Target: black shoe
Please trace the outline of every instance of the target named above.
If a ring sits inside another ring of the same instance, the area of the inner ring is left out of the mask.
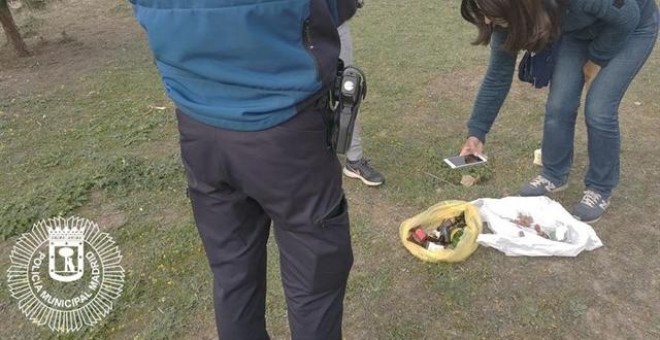
[[[348,161],[343,169],[343,174],[347,176],[347,177],[359,179],[368,186],[378,186],[384,183],[385,180],[383,175],[375,169],[369,164],[369,160],[362,158],[361,160],[354,162]]]

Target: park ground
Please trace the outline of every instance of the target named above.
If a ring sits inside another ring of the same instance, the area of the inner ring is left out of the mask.
[[[660,339],[660,180],[660,159],[657,146],[660,127],[660,53],[657,48],[621,103],[622,153],[622,181],[604,218],[593,226],[606,246],[573,258],[512,258],[482,246],[463,264],[426,264],[411,256],[401,245],[398,236],[399,223],[440,201],[510,196],[540,169],[532,164],[532,153],[540,144],[545,90],[536,90],[517,81],[489,137],[487,151],[490,157],[487,182],[467,188],[458,184],[457,174],[444,167],[441,159],[458,151],[465,137],[465,123],[486,67],[488,48],[470,46],[475,30],[459,18],[458,1],[408,0],[369,1],[352,22],[358,65],[368,73],[370,92],[361,112],[367,157],[388,177],[383,188],[368,188],[348,179],[344,185],[350,205],[355,261],[345,301],[345,339],[479,339],[483,338]],[[185,180],[180,160],[173,107],[164,94],[142,31],[134,21],[128,2],[93,0],[64,0],[53,2],[44,10],[15,14],[34,56],[18,60],[2,39],[0,43],[0,270],[4,273],[9,266],[9,254],[17,238],[43,217],[76,215],[97,221],[119,244],[126,274],[124,290],[112,313],[100,324],[81,333],[59,338],[162,339],[216,339],[211,292],[211,277],[185,193]],[[0,287],[0,339],[57,338],[47,328],[34,326],[21,314],[3,279]],[[279,274],[276,244],[269,242],[267,323],[273,339],[289,338],[284,299]],[[569,208],[580,198],[587,159],[584,123],[578,120],[575,162],[568,190],[553,197]]]

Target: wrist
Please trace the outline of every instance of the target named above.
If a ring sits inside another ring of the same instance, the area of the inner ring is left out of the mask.
[[[471,138],[475,138],[479,140],[482,144],[485,144],[486,138],[486,133],[482,131],[475,129],[469,129],[467,139]]]

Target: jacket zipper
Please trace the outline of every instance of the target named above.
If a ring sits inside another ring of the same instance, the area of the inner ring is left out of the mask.
[[[314,47],[312,40],[312,37],[310,25],[310,19],[305,19],[303,26],[303,41],[306,49],[314,61],[315,66],[316,70],[316,76],[317,80],[320,80],[320,67],[319,62],[315,54],[313,53]]]

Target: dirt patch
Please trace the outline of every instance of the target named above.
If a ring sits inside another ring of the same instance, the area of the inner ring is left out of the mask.
[[[480,86],[486,71],[486,67],[478,67],[467,70],[460,70],[448,73],[440,74],[431,80],[427,86],[427,93],[429,98],[437,100],[443,99],[458,102],[462,102],[469,106],[472,103]]]
[[[427,93],[429,98],[437,100],[448,100],[471,107],[476,97],[487,70],[486,66],[473,67],[468,70],[460,70],[439,75],[432,79],[427,86]],[[506,101],[524,102],[535,101],[541,100],[547,96],[547,88],[543,89],[535,89],[529,84],[518,80],[515,72],[511,88]]]
[[[118,2],[99,0],[64,0],[50,3],[46,9],[31,11],[22,10],[14,15],[19,26],[38,17],[39,24],[34,36],[25,39],[33,55],[26,58],[16,58],[12,49],[4,40],[4,33],[0,39],[0,98],[12,99],[18,96],[35,93],[43,94],[79,80],[84,75],[118,61],[129,50],[128,46],[135,44],[143,44],[143,39],[139,39],[141,32],[130,12],[129,2]]]
[[[204,310],[195,318],[196,322],[190,325],[190,329],[186,332],[188,333],[181,338],[189,340],[214,340],[218,338],[217,330],[214,315],[215,315],[213,310]]]
[[[412,124],[420,129],[424,129],[430,126],[435,126],[439,133],[456,135],[459,130],[461,136],[466,130],[465,124],[472,112],[474,103],[487,70],[485,65],[439,74],[429,81],[426,87],[426,96],[406,118]],[[515,76],[498,120],[494,123],[498,126],[513,126],[511,122],[506,122],[514,114],[523,113],[534,117],[543,114],[543,104],[547,95],[547,89],[535,89],[530,84],[521,82]],[[494,126],[495,131],[502,131]]]
[[[90,219],[98,224],[100,230],[106,231],[121,227],[128,222],[126,213],[106,199],[102,192],[96,191],[91,193],[89,200],[85,206],[77,211],[76,215]]]

